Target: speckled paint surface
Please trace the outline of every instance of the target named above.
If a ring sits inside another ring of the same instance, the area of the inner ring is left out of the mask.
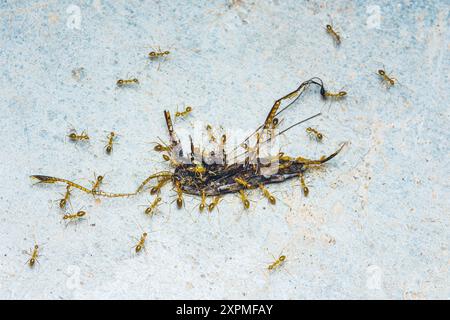
[[[246,299],[363,298],[414,299],[449,298],[449,220],[449,1],[328,1],[207,1],[0,1],[0,132],[2,140],[0,148],[0,299],[55,299],[112,298],[164,299],[182,298]],[[315,75],[323,79],[327,89],[348,91],[346,100],[325,104],[315,91],[285,115],[286,125],[323,110],[323,115],[306,124],[322,129],[326,140],[320,145],[309,139],[302,126],[287,133],[283,145],[287,153],[315,158],[333,152],[341,142],[348,141],[346,148],[321,171],[307,174],[311,195],[303,197],[297,180],[270,187],[279,202],[273,207],[256,191],[251,193],[251,209],[245,213],[237,196],[227,196],[213,214],[198,215],[198,199],[186,198],[186,208],[177,210],[173,191],[168,188],[161,193],[164,201],[159,214],[150,220],[139,206],[151,199],[147,193],[130,199],[99,199],[74,191],[73,210],[83,207],[88,213],[87,220],[66,227],[56,203],[65,186],[33,186],[29,174],[44,174],[75,179],[86,186],[95,174],[105,174],[105,191],[132,192],[150,173],[166,168],[150,144],[157,136],[167,139],[162,110],[192,105],[195,111],[184,121],[177,121],[176,129],[187,131],[196,122],[236,132],[254,129],[263,121],[274,101]],[[71,126],[89,131],[91,144],[75,146],[64,138]],[[28,258],[22,251],[30,249],[36,241],[43,249],[38,265],[32,270],[25,263]],[[142,229],[151,230],[146,252],[135,256],[131,250]],[[145,54],[157,46],[171,51],[169,58],[159,64],[150,62]],[[103,153],[104,140],[111,129],[121,135],[111,157]],[[389,90],[382,86],[376,72],[382,67],[400,81]],[[283,268],[269,275],[265,268],[282,251],[288,258]],[[137,76],[140,86],[117,89],[116,79]],[[324,29],[330,22],[343,38],[338,48]]]

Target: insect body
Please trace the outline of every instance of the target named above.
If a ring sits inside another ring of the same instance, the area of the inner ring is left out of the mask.
[[[391,86],[395,85],[396,79],[389,76],[388,76],[384,70],[380,69],[379,71],[378,69],[378,73],[384,82],[385,83],[389,86]]]
[[[91,193],[95,194],[96,193],[100,191],[99,189],[101,184],[102,184],[104,176],[100,175],[96,177],[96,181],[92,183],[92,186]]]
[[[325,91],[324,96],[327,97],[333,98],[335,99],[339,99],[344,98],[347,94],[347,92],[345,91],[340,91],[335,93],[331,92]]]
[[[243,190],[239,190],[239,196],[241,199],[245,209],[249,209],[250,205],[250,203],[247,197],[247,196]]]
[[[269,201],[272,205],[274,205],[276,204],[276,200],[274,196],[265,188],[263,184],[259,184],[259,188],[260,188],[263,194]]]
[[[300,181],[303,193],[305,197],[307,197],[309,193],[309,189],[306,184],[305,182],[303,173],[300,173],[299,176]]]
[[[38,260],[37,259],[39,255],[38,250],[39,250],[39,246],[36,244],[35,244],[33,249],[28,253],[26,253],[30,255],[30,259],[27,262],[27,264],[31,267],[33,267]]]
[[[161,188],[168,183],[171,179],[171,177],[161,177],[159,180],[157,185],[151,188],[153,189],[150,190],[150,194],[154,195],[155,194],[160,193]]]
[[[79,135],[75,129],[71,129],[68,135],[68,137],[71,141],[75,142],[80,141],[88,141],[89,139],[89,137],[86,131],[84,129]]]
[[[310,136],[315,138],[317,141],[321,142],[323,139],[323,134],[318,131],[318,130],[311,127],[308,127],[306,130],[306,131]]]
[[[168,145],[161,141],[161,143],[157,142],[154,142],[155,145],[154,150],[158,152],[170,152],[172,151],[172,147],[168,146]]]
[[[145,210],[145,214],[149,215],[151,216],[155,214],[157,206],[159,205],[162,200],[162,198],[158,196],[154,200]]]
[[[108,134],[107,139],[107,145],[105,146],[105,150],[107,154],[110,154],[112,152],[113,148],[113,143],[116,137],[116,136],[115,132],[112,131]]]
[[[167,50],[165,51],[161,51],[161,50],[159,47],[157,50],[149,52],[148,57],[153,60],[154,59],[161,57],[168,56],[170,53],[171,52]]]
[[[183,111],[179,111],[175,112],[175,116],[176,118],[181,117],[185,117],[192,111],[192,107],[190,106],[186,106],[185,110]]]
[[[212,201],[208,206],[208,211],[211,212],[216,208],[219,203],[221,199],[221,197],[219,196],[215,196]]]
[[[178,181],[177,180],[175,185],[176,189],[177,197],[176,201],[178,209],[181,209],[183,205],[183,190],[181,188],[181,183]]]
[[[237,177],[233,179],[235,180],[234,181],[245,188],[249,189],[252,188],[252,185],[242,178]]]
[[[138,242],[133,248],[134,248],[136,253],[138,253],[143,249],[145,248],[145,242],[148,235],[145,231],[141,236]]]
[[[129,79],[118,79],[116,83],[118,87],[121,87],[129,85],[138,84],[139,84],[139,80],[136,78],[133,78]]]
[[[337,45],[339,45],[341,43],[341,39],[340,36],[333,28],[330,24],[327,24],[326,26],[326,30],[334,39]]]
[[[201,196],[201,202],[199,206],[199,211],[202,212],[203,212],[206,206],[206,195],[205,191],[202,191]]]
[[[274,270],[278,268],[283,264],[286,259],[286,256],[284,255],[280,255],[278,259],[277,259],[267,267],[269,271],[270,271]]]
[[[59,202],[59,207],[62,209],[64,209],[66,205],[69,200],[71,193],[70,188],[71,190],[71,186],[69,185],[66,186],[66,191],[64,196]]]
[[[66,214],[63,216],[63,220],[74,221],[78,220],[86,215],[86,212],[81,210],[73,214]]]

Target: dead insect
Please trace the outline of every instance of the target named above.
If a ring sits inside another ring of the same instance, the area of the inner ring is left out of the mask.
[[[229,193],[237,193],[241,196],[245,190],[259,187],[271,203],[275,203],[274,199],[260,187],[271,184],[280,183],[299,176],[312,167],[321,165],[337,156],[344,146],[344,143],[332,154],[315,159],[309,159],[302,156],[273,155],[262,156],[259,149],[289,130],[321,114],[319,113],[308,118],[290,125],[275,133],[272,129],[275,122],[279,128],[280,122],[273,119],[280,119],[281,114],[290,108],[300,99],[307,88],[318,86],[322,97],[326,92],[322,80],[316,77],[300,83],[299,87],[275,101],[264,122],[249,136],[234,149],[235,150],[244,144],[249,145],[250,138],[256,136],[256,144],[251,158],[247,152],[237,156],[229,161],[224,154],[220,161],[209,162],[204,156],[204,150],[196,150],[192,141],[190,152],[185,152],[175,131],[169,110],[164,112],[169,138],[163,158],[170,163],[173,169],[155,173],[146,178],[133,193],[109,193],[100,191],[98,183],[89,189],[65,179],[39,175],[32,176],[42,183],[64,183],[90,194],[107,197],[125,197],[134,195],[144,190],[149,183],[156,179],[160,184],[163,178],[173,183],[177,196],[176,200],[178,209],[184,206],[184,194],[195,195],[201,197],[203,206],[199,208],[206,208],[206,197],[214,198],[207,206],[210,212],[216,208],[223,196]],[[226,137],[218,142],[212,133],[212,129],[209,124],[206,129],[210,135],[210,140],[218,144],[225,143]],[[277,171],[268,170],[275,160],[278,164]],[[163,143],[161,147],[157,147],[158,151],[162,151]],[[148,212],[152,213],[157,204]],[[153,192],[158,193],[158,187]],[[244,159],[238,158],[244,155]],[[218,158],[216,153],[214,158]]]

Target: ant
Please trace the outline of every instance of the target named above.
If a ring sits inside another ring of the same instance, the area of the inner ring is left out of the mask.
[[[311,136],[309,137],[314,137],[318,142],[322,142],[323,138],[323,134],[318,131],[318,130],[311,127],[307,127],[309,128],[306,128],[306,132]]]
[[[29,249],[31,250],[29,252],[25,251],[23,252],[25,253],[31,256],[29,260],[27,260],[27,264],[31,267],[30,268],[34,267],[35,263],[38,262],[39,252],[38,253],[39,247],[37,244],[35,244],[33,249]]]
[[[166,184],[171,180],[171,177],[161,177],[158,181],[157,185],[151,188],[150,193],[152,195],[159,193],[157,194],[159,194],[162,187]]]
[[[141,236],[137,244],[132,248],[134,248],[136,253],[138,253],[143,249],[145,249],[145,242],[148,235],[147,232],[144,232]]]
[[[303,173],[300,173],[299,176],[300,181],[302,189],[303,192],[305,197],[307,197],[309,193],[309,189],[306,184],[305,182]]]
[[[63,216],[63,220],[68,220],[68,222],[75,221],[79,220],[86,215],[86,212],[81,210],[78,211],[78,212],[71,214],[66,214]]]
[[[62,210],[63,209],[66,207],[67,203],[69,200],[71,193],[70,188],[71,190],[71,186],[69,185],[67,185],[65,194],[63,198],[59,200],[59,206]]]
[[[340,36],[333,28],[330,24],[327,24],[326,26],[326,30],[334,39],[337,45],[340,45],[341,41],[341,37]]]
[[[385,71],[383,69],[379,69],[381,70],[378,70],[378,75],[383,79],[381,80],[389,86],[394,86],[396,81],[396,79],[387,75]]]
[[[185,110],[183,111],[176,111],[175,114],[175,118],[181,117],[185,117],[192,111],[192,107],[190,106],[186,106]]]
[[[116,83],[118,87],[122,87],[127,85],[138,84],[139,84],[139,80],[137,78],[134,78],[130,79],[118,79]]]
[[[234,178],[234,181],[240,185],[241,185],[246,188],[248,189],[252,188],[252,185],[243,179],[241,178]]]
[[[107,154],[111,154],[111,153],[113,149],[113,143],[117,136],[115,132],[113,131],[111,131],[107,136],[107,145],[105,146],[105,150]]]
[[[68,137],[71,141],[75,142],[82,141],[87,141],[90,139],[86,131],[84,129],[79,135],[75,129],[71,129],[68,135]]]
[[[151,216],[154,215],[156,213],[156,209],[158,205],[159,205],[162,200],[162,198],[158,196],[158,197],[154,199],[154,201],[145,209],[144,213]]]
[[[247,196],[243,190],[239,190],[239,196],[242,201],[243,204],[245,209],[249,209],[250,205],[250,203],[247,197]]]
[[[259,184],[259,188],[260,188],[263,194],[269,201],[272,205],[274,205],[276,204],[276,200],[274,196],[271,194],[267,188],[265,188],[263,184]]]
[[[171,52],[167,50],[165,51],[161,51],[161,50],[158,46],[158,49],[154,51],[149,52],[148,57],[152,60],[161,57],[168,56],[170,53]]]
[[[102,184],[104,177],[105,176],[100,175],[96,177],[96,181],[94,182],[91,181],[92,185],[91,193],[94,194],[100,191],[99,189],[101,184]],[[95,173],[94,176],[95,178]]]
[[[208,206],[208,211],[211,212],[215,209],[221,200],[221,196],[215,196],[212,201]]]

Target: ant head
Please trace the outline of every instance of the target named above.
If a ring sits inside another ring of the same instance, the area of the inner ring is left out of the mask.
[[[286,258],[286,256],[285,255],[281,255],[279,258],[280,261],[284,261]]]
[[[124,82],[122,79],[120,79],[117,81],[117,85],[119,86],[122,86]]]
[[[99,175],[97,178],[97,179],[100,183],[103,179],[103,176]]]
[[[152,58],[156,57],[157,56],[156,52],[152,51],[149,53],[149,57]]]
[[[73,140],[76,139],[77,136],[75,132],[71,132],[68,136],[69,138]]]
[[[143,234],[144,237],[147,237],[148,234],[145,232]]]
[[[378,72],[378,74],[382,76],[385,75],[385,71],[381,69],[379,69]]]
[[[332,30],[332,26],[329,24],[326,25],[327,30]]]
[[[250,204],[249,200],[245,199],[247,200],[244,200],[244,206],[247,210],[250,206]]]
[[[192,112],[192,107],[188,106],[186,107],[186,111],[190,112],[191,110]]]
[[[343,97],[347,95],[347,92],[345,91],[341,91],[337,94],[341,97]]]
[[[137,84],[139,83],[139,80],[137,78],[133,78],[132,81]]]
[[[183,199],[181,198],[177,198],[176,203],[177,201],[177,206],[180,210],[182,208],[183,204]]]
[[[35,243],[34,249],[38,249],[40,247],[36,244]]]
[[[109,144],[106,148],[106,152],[109,153],[111,153],[112,149],[112,148]]]

